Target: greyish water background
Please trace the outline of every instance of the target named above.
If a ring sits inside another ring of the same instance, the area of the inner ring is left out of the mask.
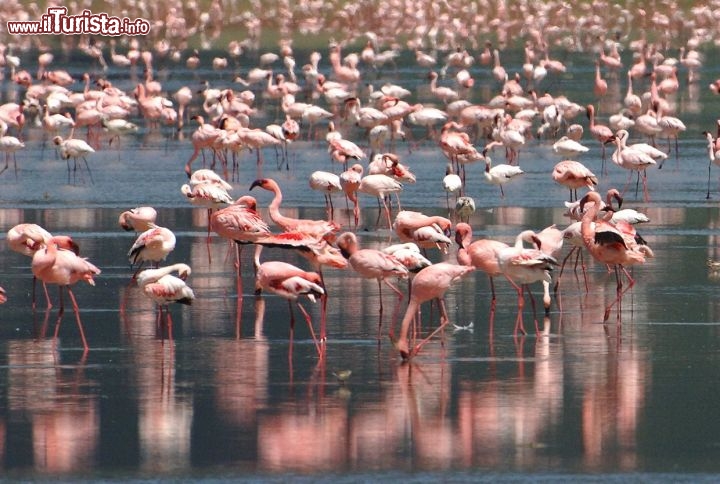
[[[85,360],[71,313],[65,315],[57,343],[52,338],[57,309],[32,311],[30,261],[8,250],[0,250],[0,280],[10,299],[0,310],[0,458],[3,477],[10,479],[79,478],[273,479],[418,480],[576,480],[580,475],[605,480],[715,480],[720,470],[720,419],[717,415],[720,351],[718,281],[706,266],[706,259],[718,257],[718,177],[713,173],[714,199],[705,200],[707,160],[703,130],[713,130],[720,102],[705,86],[718,75],[717,66],[707,66],[698,85],[683,84],[673,101],[689,130],[680,137],[680,159],[649,173],[650,202],[643,202],[629,189],[625,205],[645,211],[652,220],[640,229],[657,256],[632,272],[638,283],[624,297],[620,324],[601,324],[604,307],[615,297],[614,275],[589,262],[589,294],[569,268],[561,283],[562,312],[556,307],[542,323],[543,335],[512,338],[516,297],[509,285],[499,281],[497,309],[490,329],[489,285],[481,273],[467,279],[446,294],[451,321],[474,330],[447,330],[445,351],[437,340],[429,343],[412,362],[403,364],[387,340],[377,343],[378,305],[377,284],[357,278],[351,270],[326,270],[329,294],[327,359],[319,363],[305,327],[298,324],[292,358],[288,358],[288,306],[276,296],[254,297],[246,250],[243,299],[238,299],[226,242],[215,237],[211,243],[212,263],[208,263],[204,211],[191,208],[178,189],[186,181],[182,168],[191,153],[188,126],[183,140],[148,130],[122,138],[119,150],[103,141],[102,150],[88,158],[95,179],[67,183],[66,162],[56,159],[40,128],[28,127],[16,179],[11,168],[0,177],[0,215],[3,231],[20,222],[37,222],[53,232],[70,234],[79,242],[83,254],[103,270],[95,287],[75,287],[91,350]],[[470,166],[467,191],[479,205],[471,221],[476,236],[511,241],[520,230],[567,224],[562,203],[568,193],[549,179],[556,159],[548,141],[530,140],[520,155],[525,177],[507,186],[505,199],[483,180],[481,165]],[[125,255],[135,236],[117,228],[118,213],[138,205],[156,206],[160,223],[173,229],[179,240],[167,262],[187,262],[194,268],[189,282],[198,297],[193,307],[173,307],[174,342],[156,334],[154,306],[128,283],[132,273]],[[307,188],[308,175],[316,169],[333,170],[323,142],[300,141],[290,146],[291,171],[275,171],[273,150],[266,150],[263,174],[277,179],[284,192],[283,211],[292,216],[323,218],[323,197]],[[438,148],[416,129],[414,141],[398,143],[396,150],[419,178],[402,193],[403,208],[447,215],[440,183],[446,163]],[[593,60],[569,54],[567,74],[546,79],[542,87],[582,104],[591,102]],[[214,86],[230,86],[232,75],[210,71],[207,64],[196,73],[160,63],[157,76],[168,93],[208,78]],[[426,77],[406,53],[396,72],[389,70],[375,84],[390,80],[417,89],[416,100],[430,103]],[[376,229],[376,201],[364,197],[360,235],[363,245],[377,248],[397,239],[385,228]],[[244,153],[233,195],[245,194],[257,173],[253,155]],[[475,102],[486,101],[497,88],[486,69],[475,67]],[[586,134],[583,142],[592,149],[581,160],[599,173],[599,146]],[[112,67],[105,75],[128,92],[134,85],[128,72]],[[599,188],[624,185],[626,173],[611,165]],[[296,255],[268,249],[263,257],[305,265]],[[87,59],[70,58],[65,65],[77,78],[87,67]],[[510,70],[521,67],[520,51],[504,56]],[[437,325],[437,311],[423,310],[425,329]],[[4,81],[3,99],[18,99],[17,87]],[[611,83],[610,92],[621,101],[626,83]],[[352,369],[348,382],[341,385],[332,373]],[[615,109],[605,101],[600,107],[601,120]],[[255,193],[261,207],[268,206],[270,194]],[[266,103],[260,127],[275,110]],[[343,201],[337,219],[348,221]],[[528,306],[525,324],[533,325]],[[393,320],[386,310],[384,328]],[[301,62],[308,52],[295,52]]]

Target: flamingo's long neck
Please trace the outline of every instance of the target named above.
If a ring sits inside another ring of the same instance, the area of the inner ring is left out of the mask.
[[[592,198],[593,205],[586,210],[581,221],[581,233],[584,244],[588,249],[594,246],[595,242],[595,235],[592,224],[598,213],[600,200]]]
[[[402,352],[409,352],[409,348],[407,346],[407,337],[409,330],[410,324],[417,313],[419,304],[417,299],[411,296],[407,309],[401,324],[400,334],[397,341],[398,345],[398,349]]]
[[[279,187],[273,187],[272,190],[274,194],[274,198],[273,199],[268,207],[271,219],[285,230],[290,230],[289,226],[292,219],[289,218],[282,215],[279,210],[282,200],[282,193]]]

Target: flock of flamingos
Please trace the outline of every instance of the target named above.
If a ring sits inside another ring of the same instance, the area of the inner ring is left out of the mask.
[[[634,282],[626,268],[654,256],[634,226],[647,220],[642,213],[620,207],[623,200],[618,189],[601,194],[595,189],[608,161],[626,170],[648,197],[646,170],[677,154],[677,139],[686,127],[674,114],[673,96],[680,86],[679,73],[687,73],[688,83],[696,82],[704,59],[697,49],[704,39],[694,35],[672,59],[666,45],[641,40],[623,45],[618,38],[595,36],[596,75],[586,81],[599,101],[608,93],[607,77],[626,79],[627,89],[620,111],[608,117],[607,125],[595,117],[596,106],[576,104],[561,94],[539,93],[538,86],[565,71],[563,63],[550,57],[550,27],[528,33],[523,66],[504,67],[500,47],[487,41],[474,52],[458,44],[439,49],[429,30],[410,42],[417,64],[431,75],[415,82],[427,88],[433,105],[407,102],[415,96],[411,88],[389,83],[361,97],[361,87],[381,69],[390,69],[402,51],[397,45],[383,51],[378,33],[367,31],[357,52],[349,42],[331,41],[325,53],[313,52],[298,73],[291,41],[281,41],[279,52],[236,54],[249,46],[232,41],[228,47],[230,62],[252,58],[258,65],[235,77],[229,87],[215,88],[207,80],[199,90],[185,87],[168,94],[154,77],[153,58],[177,55],[191,71],[204,63],[219,71],[229,70],[227,57],[204,58],[194,49],[182,51],[160,38],[153,48],[134,39],[123,43],[124,55],[111,40],[109,63],[100,43],[86,39],[78,46],[93,58],[92,75],[62,71],[50,52],[41,52],[36,61],[12,55],[12,48],[3,44],[2,60],[21,100],[0,105],[0,150],[6,154],[4,172],[24,147],[23,132],[34,118],[51,137],[70,174],[91,169],[93,152],[134,133],[168,126],[193,130],[188,142],[193,152],[184,166],[189,181],[179,189],[193,206],[208,210],[208,243],[212,233],[235,242],[238,297],[242,297],[241,251],[247,244],[255,247],[253,272],[256,290],[272,292],[296,304],[305,319],[321,358],[326,344],[325,316],[329,292],[323,281],[323,268],[351,268],[360,277],[378,281],[381,312],[383,285],[403,301],[406,296],[394,280],[407,279],[407,307],[398,335],[389,332],[397,351],[407,360],[450,322],[442,299],[446,291],[476,269],[488,275],[495,307],[494,279],[502,275],[518,293],[516,332],[526,332],[523,322],[524,295],[532,283],[543,283],[545,311],[551,307],[551,271],[559,268],[564,243],[572,247],[563,259],[585,252],[617,275],[617,297],[605,310],[604,321]],[[568,213],[574,222],[562,229],[552,226],[538,232],[522,231],[513,245],[490,239],[473,240],[469,219],[476,207],[465,189],[465,164],[484,163],[486,180],[504,193],[503,185],[522,175],[517,154],[535,136],[553,140],[553,150],[565,159],[553,167],[552,178],[569,189]],[[260,176],[249,188],[273,192],[268,221],[259,214],[255,198],[248,194],[235,199],[229,195],[242,150],[255,151],[259,173],[265,161],[263,153],[274,148],[282,169],[291,169],[287,154],[288,144],[305,140],[326,145],[338,171],[309,173],[309,186],[326,196],[328,217],[324,221],[292,218],[282,214],[282,189],[274,179]],[[187,281],[192,269],[184,263],[161,266],[176,245],[173,231],[156,224],[156,210],[142,205],[119,215],[119,226],[139,234],[127,257],[138,268],[132,279],[158,306],[158,324],[171,328],[170,303],[190,304],[196,296]],[[82,255],[71,237],[54,235],[35,224],[23,223],[7,231],[8,247],[30,258],[33,276],[42,283],[48,306],[47,284],[60,286],[60,317],[64,308],[61,289],[67,289],[85,351],[88,347],[72,286],[81,280],[92,285],[100,270]],[[399,192],[416,178],[393,149],[411,129],[427,131],[429,140],[448,161],[442,186],[456,202],[452,219],[399,208]],[[378,224],[392,229],[399,242],[382,250],[362,248],[356,235],[360,194],[378,199]],[[439,302],[440,326],[420,340],[411,329],[424,302]],[[262,247],[282,247],[296,251],[309,261],[310,271],[282,261],[260,261]],[[353,204],[354,224],[345,228],[333,218],[332,194],[342,194]],[[134,76],[143,73],[132,92],[121,91],[103,76],[104,69],[125,69]],[[588,150],[591,142],[602,148],[602,173],[597,175],[575,159]],[[479,101],[473,78],[483,72],[492,74],[498,90],[493,97]],[[322,305],[319,333],[300,301],[305,297]],[[429,249],[455,253],[457,262],[431,263],[426,256]],[[707,132],[710,162],[720,160],[720,141]],[[278,109],[273,123],[260,126],[261,115]],[[632,50],[632,64],[622,61],[622,50]],[[634,92],[633,83],[647,85],[647,92]],[[205,18],[204,32],[211,32],[212,18]],[[505,157],[506,164],[493,164],[490,157]],[[70,90],[82,79],[85,90]],[[629,145],[630,134],[644,141]]]

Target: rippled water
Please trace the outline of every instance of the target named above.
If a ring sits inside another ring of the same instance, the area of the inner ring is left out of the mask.
[[[81,245],[82,253],[102,269],[95,288],[78,285],[75,289],[91,351],[84,357],[71,311],[65,313],[57,341],[52,338],[58,309],[32,311],[29,260],[7,250],[0,251],[0,282],[10,298],[0,311],[0,460],[5,478],[81,477],[128,478],[285,478],[458,480],[539,479],[573,480],[579,474],[622,480],[630,473],[663,480],[710,479],[720,470],[720,422],[714,417],[719,394],[715,382],[719,360],[717,274],[707,270],[706,258],[720,258],[717,248],[717,176],[713,174],[714,199],[705,200],[707,161],[702,130],[713,129],[718,102],[704,86],[716,73],[709,70],[698,86],[683,86],[674,101],[689,130],[680,138],[680,159],[650,173],[650,202],[627,192],[626,205],[647,212],[652,222],[640,229],[657,256],[631,272],[637,281],[607,325],[601,324],[604,309],[615,297],[615,276],[587,259],[589,292],[569,261],[560,286],[560,303],[540,322],[541,335],[513,338],[517,296],[509,285],[498,280],[498,303],[492,317],[487,278],[479,273],[447,292],[450,320],[458,327],[426,345],[416,359],[403,364],[386,338],[378,342],[378,296],[376,282],[358,279],[351,271],[326,270],[329,291],[327,356],[320,362],[299,313],[290,355],[288,304],[274,295],[254,296],[249,249],[244,252],[243,298],[238,298],[227,244],[216,237],[206,246],[206,213],[189,207],[178,189],[186,179],[182,169],[191,152],[189,127],[180,141],[170,132],[141,132],[89,157],[94,184],[84,172],[68,183],[67,165],[45,146],[40,128],[27,129],[27,149],[19,153],[17,179],[11,169],[0,176],[2,231],[20,222],[38,222],[52,232],[71,234]],[[546,141],[531,140],[519,157],[526,176],[507,186],[505,199],[482,179],[482,166],[470,166],[467,190],[479,206],[471,220],[476,236],[511,241],[521,229],[567,224],[562,204],[568,192],[551,181],[549,173],[557,160]],[[129,282],[132,272],[125,255],[136,235],[118,230],[118,213],[142,203],[158,207],[158,221],[174,230],[179,240],[168,262],[187,262],[194,268],[189,282],[198,297],[193,307],[172,307],[173,341],[156,329],[154,306]],[[263,174],[277,179],[284,192],[283,211],[290,216],[324,218],[323,197],[307,188],[307,177],[315,169],[333,169],[323,142],[301,141],[290,146],[291,170],[276,170],[273,150],[266,150]],[[417,129],[413,138],[394,147],[419,178],[400,195],[404,208],[447,216],[445,193],[440,188],[446,159]],[[546,86],[582,103],[589,102],[592,64],[581,58],[568,58],[569,72]],[[380,247],[396,239],[377,219],[376,201],[365,198],[359,235],[363,246]],[[231,76],[205,71],[195,74],[159,67],[160,77],[170,92],[210,75],[213,85],[229,84]],[[258,173],[253,154],[244,153],[233,195],[245,194]],[[426,74],[404,64],[383,78],[423,88]],[[478,70],[477,101],[486,100],[495,87],[488,72]],[[405,310],[385,292],[384,330]],[[613,166],[600,183],[601,190],[625,184],[626,174]],[[585,135],[591,150],[582,160],[599,173],[599,147]],[[297,255],[270,248],[262,256],[305,265]],[[129,74],[113,69],[107,74],[120,88],[132,88]],[[423,332],[437,325],[437,307],[423,309]],[[336,218],[347,226],[350,214],[338,198]],[[268,206],[270,193],[253,191],[261,207]],[[432,260],[455,259],[453,250],[446,256],[430,251]],[[352,370],[347,382],[339,382],[334,373]],[[525,308],[525,325],[532,327],[530,304]],[[2,87],[8,97],[16,91],[6,82]],[[420,88],[419,101],[428,101],[428,93]],[[76,63],[70,69],[78,75],[83,67]]]

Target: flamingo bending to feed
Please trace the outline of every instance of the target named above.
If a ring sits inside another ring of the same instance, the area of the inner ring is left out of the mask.
[[[422,269],[413,279],[412,292],[407,309],[402,321],[399,338],[394,344],[403,359],[407,359],[417,354],[423,345],[450,323],[444,301],[444,295],[448,288],[466,275],[475,270],[474,266],[467,266],[444,263],[437,263]],[[421,304],[432,299],[438,299],[440,310],[440,326],[410,350],[408,342],[408,335],[410,324],[417,314]]]
[[[191,305],[195,298],[194,292],[185,282],[186,278],[191,274],[191,269],[187,264],[181,263],[153,269],[146,269],[139,273],[137,277],[137,283],[145,295],[156,303],[158,309],[157,318],[157,324],[159,327],[162,319],[163,307],[165,310],[168,330],[170,339],[172,339],[172,319],[169,310],[169,303],[178,303],[187,305]],[[172,275],[173,272],[177,272],[179,277]]]
[[[314,331],[312,321],[306,310],[299,302],[299,298],[304,295],[314,303],[316,297],[321,297],[325,294],[319,273],[307,272],[288,263],[277,261],[261,263],[257,270],[256,283],[256,289],[269,291],[288,300],[291,315],[290,330],[290,340],[292,345],[294,330],[294,317],[292,309],[292,302],[294,301],[302,313],[306,321],[319,356],[323,355]]]
[[[56,323],[55,336],[57,338],[59,327],[64,311],[63,288],[66,288],[71,300],[76,317],[76,321],[85,352],[89,349],[80,317],[78,305],[74,294],[70,286],[81,280],[95,286],[94,277],[102,272],[94,265],[85,259],[78,256],[72,251],[59,248],[58,243],[52,237],[48,240],[37,234],[33,234],[31,238],[38,247],[33,256],[31,268],[34,276],[47,284],[55,284],[59,286],[60,307]]]

